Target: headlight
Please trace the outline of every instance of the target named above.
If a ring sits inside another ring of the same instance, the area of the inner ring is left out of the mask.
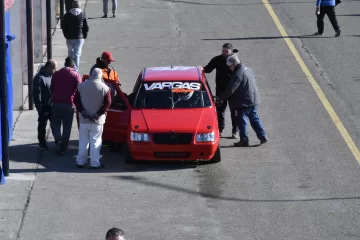
[[[210,142],[214,141],[215,136],[214,132],[210,132],[212,133],[205,133],[197,134],[196,137],[196,142]]]
[[[150,141],[149,134],[145,133],[141,133],[131,132],[130,138],[131,140],[132,141],[145,142],[149,142]]]

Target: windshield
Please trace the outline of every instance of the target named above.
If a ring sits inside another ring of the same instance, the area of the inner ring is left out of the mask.
[[[159,109],[166,109],[189,108],[202,108],[211,106],[211,101],[207,92],[201,82],[184,82],[186,81],[168,82],[163,81],[159,82],[149,82],[143,83],[136,98],[134,102],[134,108]]]

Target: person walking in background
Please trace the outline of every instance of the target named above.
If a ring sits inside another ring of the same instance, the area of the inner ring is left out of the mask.
[[[124,231],[118,228],[112,228],[108,230],[105,237],[105,240],[125,240],[125,235]]]
[[[229,98],[229,102],[230,108],[232,108],[238,116],[238,123],[240,135],[240,141],[234,144],[234,146],[244,147],[248,147],[249,143],[247,123],[247,117],[260,142],[261,145],[268,141],[263,125],[258,115],[257,108],[261,101],[256,84],[256,78],[251,68],[248,67],[243,64],[236,55],[232,55],[227,58],[227,64],[232,72],[231,80],[224,92],[219,95],[218,99],[223,100]]]
[[[67,46],[68,50],[68,56],[69,56],[75,59],[75,66],[74,70],[78,72],[80,62],[80,58],[82,53],[82,48],[86,38],[87,38],[89,30],[88,22],[86,17],[81,8],[80,1],[74,1],[72,7],[69,12],[65,14],[61,23],[61,27],[63,32],[63,34],[66,39]]]
[[[56,148],[57,152],[64,153],[67,151],[70,137],[73,120],[74,113],[75,109],[74,104],[74,97],[77,90],[77,86],[82,80],[80,75],[74,70],[75,62],[73,58],[67,57],[65,61],[64,67],[58,71],[54,73],[51,82],[51,90],[53,102],[52,113],[52,129],[55,140]],[[61,126],[63,126],[63,131],[61,135]]]
[[[107,18],[108,10],[108,2],[110,1],[106,0],[103,0],[103,12],[104,14],[102,18]],[[114,19],[116,17],[117,7],[117,0],[111,0],[112,2],[112,11]]]
[[[335,31],[335,37],[339,37],[341,33],[341,30],[339,25],[337,19],[335,11],[336,6],[339,1],[333,0],[317,0],[316,5],[316,10],[315,14],[317,15],[317,25],[318,31],[313,35],[323,35],[324,31],[324,16],[327,15]]]
[[[233,48],[232,44],[226,42],[222,47],[222,54],[214,57],[204,68],[204,73],[211,73],[216,68],[216,76],[215,80],[216,84],[216,97],[225,90],[231,78],[231,72],[229,68],[226,64],[226,58],[232,54],[237,52],[237,50]],[[225,112],[228,104],[228,100],[226,99],[219,105],[217,105],[218,124],[219,126],[220,134],[222,137],[222,133],[225,127]],[[238,130],[236,118],[233,111],[231,111],[232,131],[232,138],[237,138],[237,134]]]
[[[35,76],[33,80],[33,99],[35,107],[38,113],[38,128],[37,126],[39,146],[42,150],[47,150],[48,148],[46,141],[46,130],[47,122],[50,121],[50,126],[51,124],[52,99],[50,88],[51,84],[51,79],[53,74],[56,70],[57,64],[55,60],[50,59],[46,63],[39,71]]]
[[[106,118],[106,114],[110,107],[111,103],[111,98],[110,89],[102,80],[102,72],[99,68],[95,68],[92,72],[88,80],[78,85],[78,91],[76,92],[74,101],[78,112],[80,113],[79,116],[80,127],[79,132],[79,145],[78,154],[76,160],[76,166],[79,168],[83,168],[88,159],[88,154],[89,144],[90,142],[90,168],[95,169],[99,169],[104,167],[104,164],[100,164],[100,152],[102,144],[102,138],[103,128]]]

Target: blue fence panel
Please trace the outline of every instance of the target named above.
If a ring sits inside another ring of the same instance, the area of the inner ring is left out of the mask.
[[[11,140],[13,132],[13,100],[12,79],[12,70],[10,54],[10,41],[14,40],[15,36],[13,36],[10,32],[10,15],[9,11],[6,11],[5,16],[5,24],[6,44],[7,48],[6,53],[6,70],[7,92],[8,109],[9,137],[9,144]],[[2,170],[0,166],[0,184],[5,184],[6,181]],[[1,159],[2,153],[1,144],[0,145],[0,161]],[[1,136],[1,120],[0,122],[0,138]],[[0,118],[1,116],[1,104],[0,106]]]

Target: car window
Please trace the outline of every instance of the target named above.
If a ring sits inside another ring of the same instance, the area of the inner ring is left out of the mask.
[[[139,92],[135,98],[133,106],[136,108],[159,109],[166,109],[189,108],[202,108],[211,106],[211,102],[208,93],[201,82],[196,82],[192,81],[188,82],[184,81],[168,81],[170,82],[162,81],[157,82],[144,82],[141,86]]]
[[[110,108],[115,109],[127,109],[127,106],[121,95],[118,93],[113,85],[114,84],[108,83],[105,84],[110,88],[111,96],[111,100],[112,100]]]

